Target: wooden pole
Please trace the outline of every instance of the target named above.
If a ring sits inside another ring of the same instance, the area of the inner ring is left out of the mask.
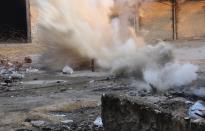
[[[136,33],[140,31],[140,10],[139,12],[140,5],[137,5],[136,11],[136,15],[134,15],[135,19],[134,17],[134,28]]]
[[[172,20],[173,34],[173,40],[177,40],[177,4],[176,0],[172,0]]]
[[[95,60],[93,58],[91,61],[91,71],[94,72],[95,72]]]

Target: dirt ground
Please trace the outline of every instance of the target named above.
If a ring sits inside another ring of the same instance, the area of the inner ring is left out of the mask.
[[[130,92],[134,93],[137,91],[137,87],[132,87],[132,79],[128,78],[114,78],[110,73],[106,72],[77,71],[70,75],[65,75],[60,72],[48,72],[39,70],[38,72],[27,73],[23,79],[6,86],[0,85],[0,131],[27,131],[52,130],[56,131],[67,130],[75,130],[79,131],[86,130],[93,130],[100,131],[104,128],[95,126],[93,123],[97,117],[101,115],[101,97],[103,94],[113,92],[122,94],[125,92]],[[205,43],[204,39],[199,41],[180,41],[170,42],[178,48],[174,52],[175,56],[183,62],[189,61],[192,63],[199,65],[200,69],[198,73],[199,75],[198,80],[191,84],[189,88],[205,87]],[[38,45],[0,45],[0,55],[15,59],[23,60],[24,56],[36,56],[41,50]]]

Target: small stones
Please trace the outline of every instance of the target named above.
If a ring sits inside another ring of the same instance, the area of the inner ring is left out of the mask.
[[[32,127],[31,123],[29,122],[24,122],[23,121],[22,126],[29,128],[27,127]]]
[[[156,109],[154,110],[156,114],[160,114],[161,112],[162,111]]]
[[[60,92],[65,92],[66,90],[66,88],[62,88],[64,89],[60,89]]]
[[[29,118],[26,118],[25,121],[26,122],[30,122],[33,121]]]

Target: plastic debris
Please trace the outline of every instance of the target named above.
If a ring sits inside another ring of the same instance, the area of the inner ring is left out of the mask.
[[[60,117],[66,117],[66,115],[64,114],[56,114],[53,116]]]
[[[63,69],[63,71],[62,69],[63,74],[73,74],[73,72],[74,72],[72,68],[66,65]]]
[[[204,101],[197,101],[196,103],[189,108],[188,114],[190,118],[195,119],[201,119],[201,118],[205,119],[205,106],[203,102]]]
[[[73,120],[65,120],[61,121],[61,123],[66,124],[73,123]]]
[[[94,120],[94,125],[98,127],[103,127],[102,118],[101,117],[97,117],[95,121]]]
[[[46,122],[41,120],[37,120],[35,121],[31,121],[31,124],[36,127],[40,127],[46,124]]]
[[[95,80],[92,80],[88,82],[90,83],[90,84],[95,82]]]
[[[23,79],[24,77],[24,75],[17,72],[17,71],[14,71],[14,73],[13,71],[11,75],[12,79]]]
[[[31,68],[27,68],[26,71],[28,73],[35,73],[39,71],[38,69],[33,68],[29,67]]]

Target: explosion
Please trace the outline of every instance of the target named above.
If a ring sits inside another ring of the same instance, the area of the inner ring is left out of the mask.
[[[163,42],[161,42],[154,46],[145,43],[142,37],[137,36],[130,24],[130,18],[141,14],[136,14],[139,6],[143,2],[147,2],[140,0],[43,0],[38,0],[39,11],[40,13],[39,21],[40,33],[39,38],[42,43],[44,43],[47,48],[46,52],[42,57],[44,64],[52,69],[61,69],[67,64],[72,67],[79,65],[83,65],[86,60],[95,59],[100,68],[108,70],[117,75],[132,76],[139,80],[139,79],[162,89],[166,89],[186,85],[197,79],[197,73],[198,67],[191,64],[179,64],[173,56],[173,47]]]

